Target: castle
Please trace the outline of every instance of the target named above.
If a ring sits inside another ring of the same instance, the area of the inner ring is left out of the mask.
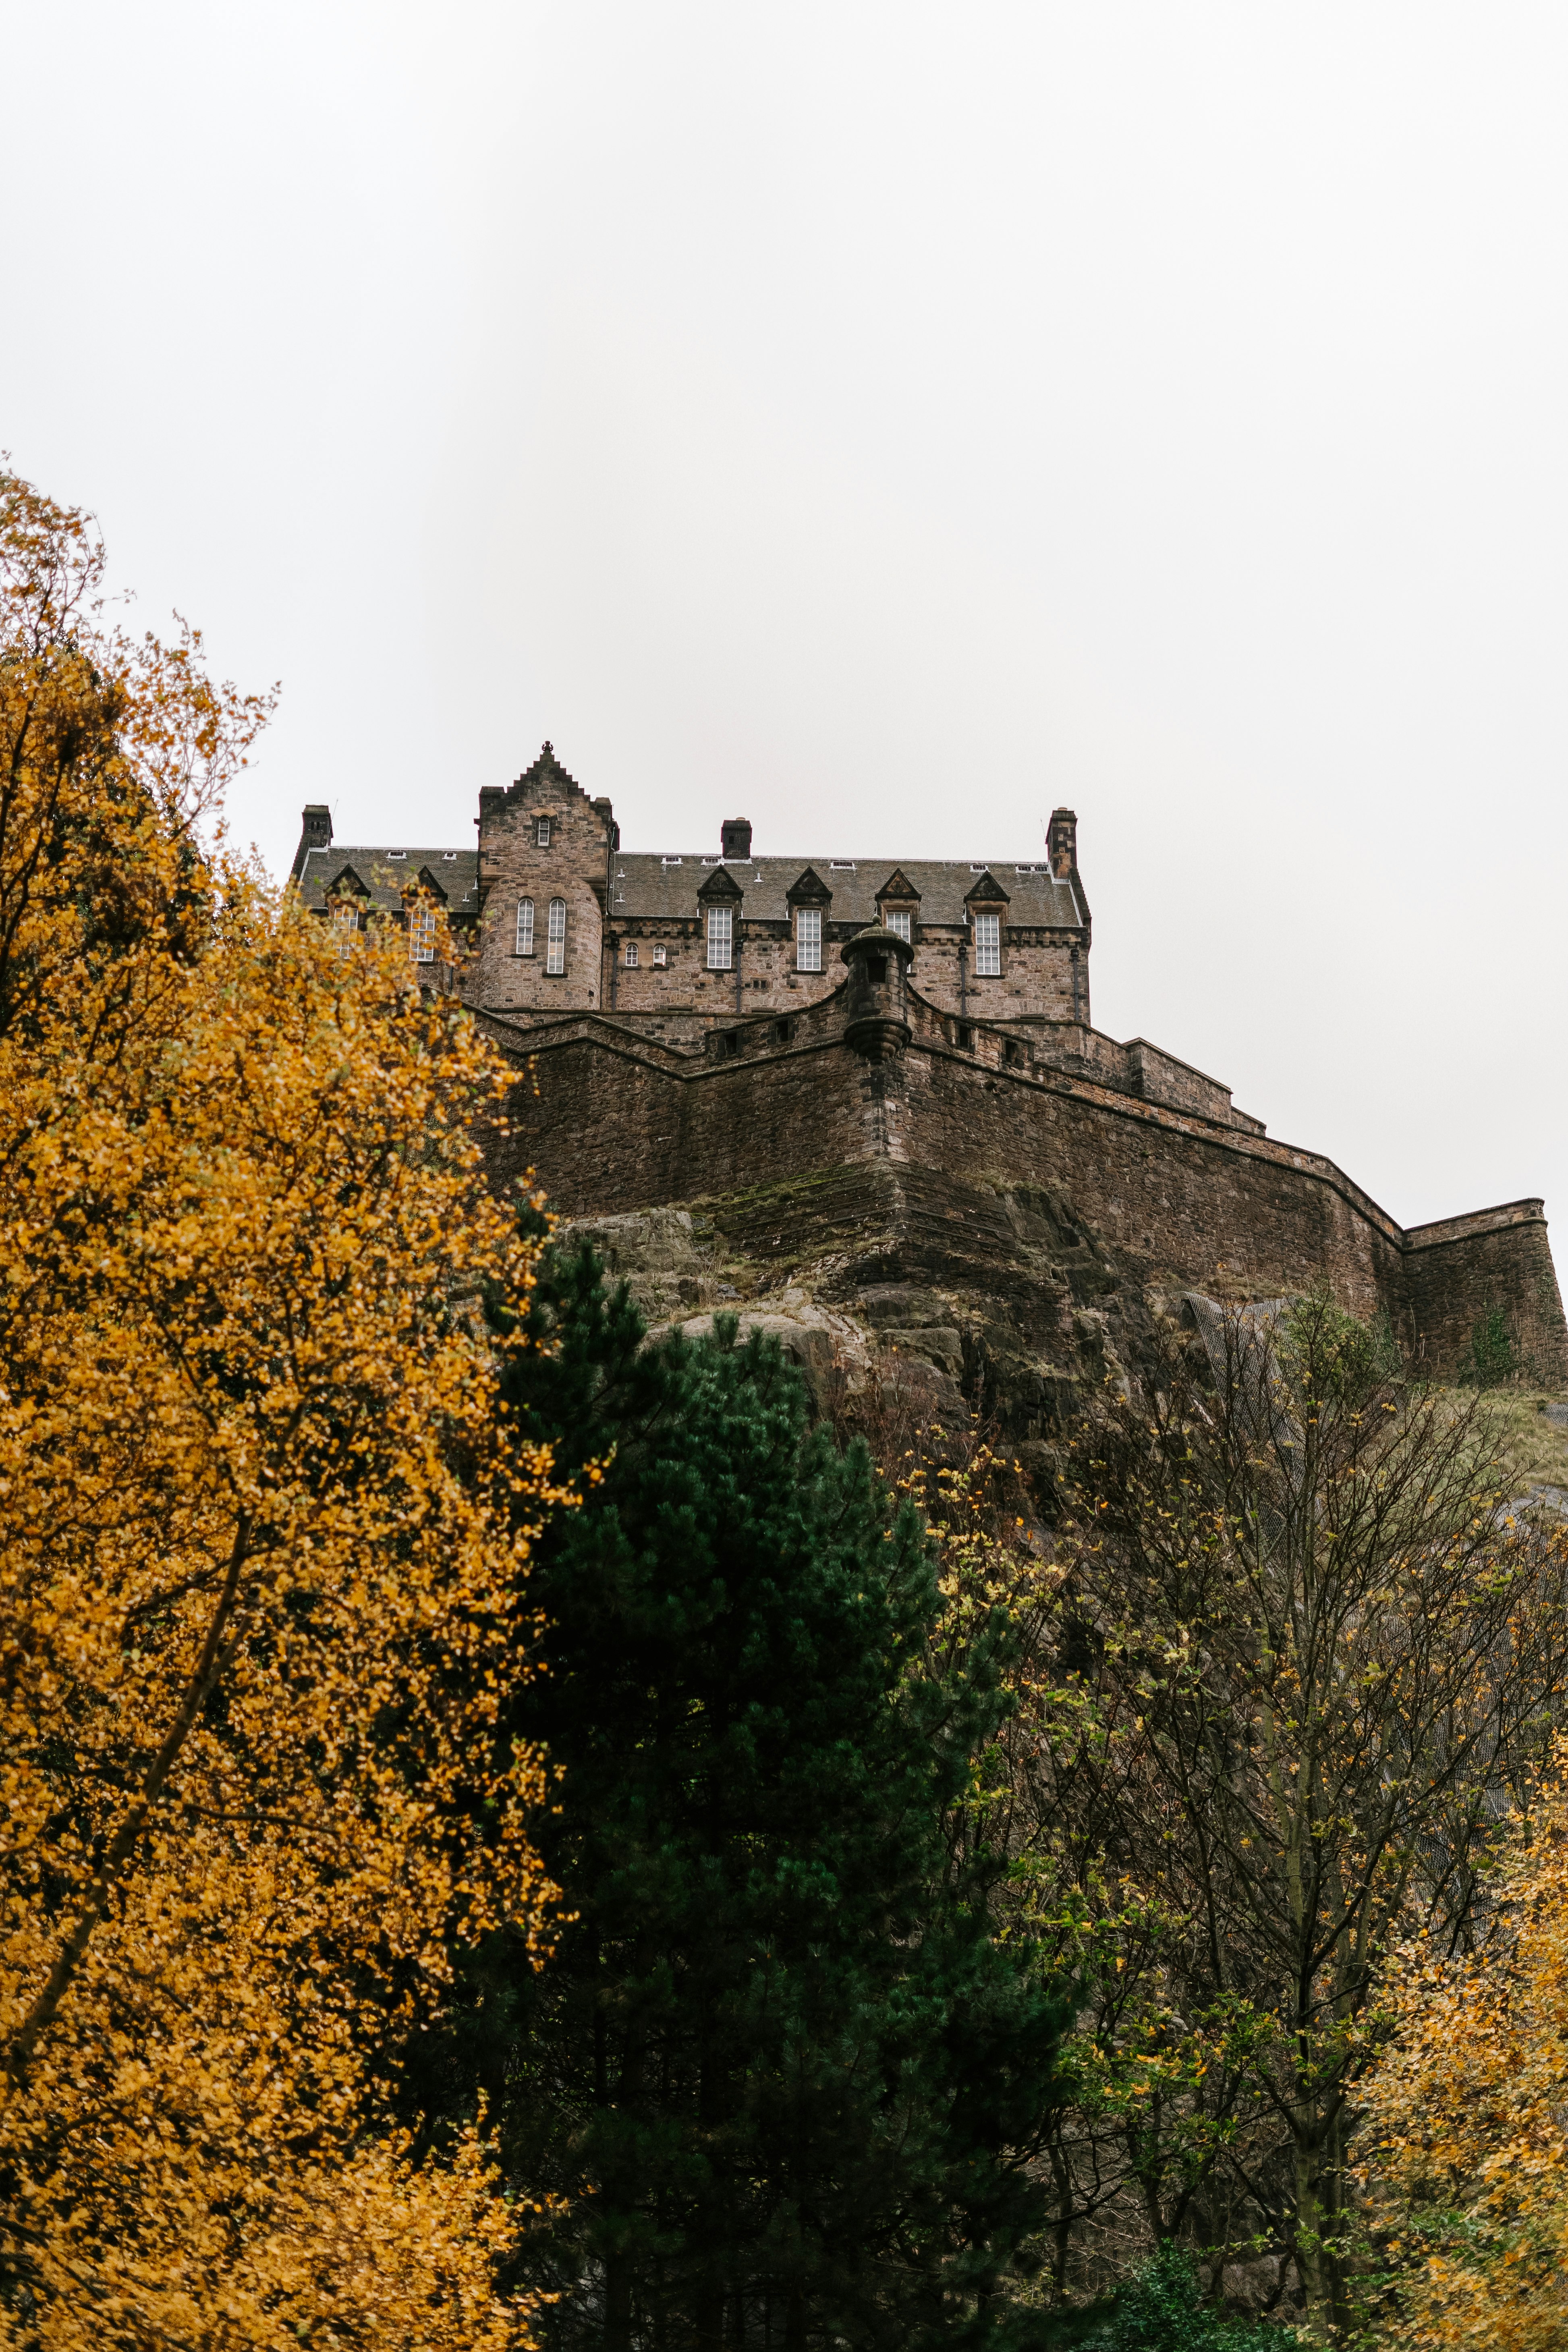
[[[307,806],[292,877],[305,906],[351,941],[377,915],[407,927],[410,950],[525,1067],[497,1175],[534,1171],[558,1210],[599,1218],[692,1203],[762,1282],[810,1258],[861,1313],[953,1314],[953,1298],[984,1297],[993,1356],[1012,1348],[1023,1434],[1049,1423],[1051,1382],[1107,1320],[1104,1295],[1263,1297],[1327,1283],[1352,1312],[1385,1315],[1409,1360],[1440,1375],[1460,1368],[1479,1322],[1502,1319],[1519,1356],[1544,1385],[1568,1385],[1568,1338],[1540,1200],[1525,1200],[1405,1231],[1328,1159],[1272,1140],[1216,1081],[1142,1040],[1113,1042],[1090,1023],[1090,920],[1070,809],[1053,813],[1044,861],[856,860],[754,850],[750,821],[725,821],[713,853],[625,852],[609,800],[587,796],[547,745],[511,786],[480,790],[475,848],[338,845],[326,807]],[[437,964],[437,908],[462,951],[458,964]]]

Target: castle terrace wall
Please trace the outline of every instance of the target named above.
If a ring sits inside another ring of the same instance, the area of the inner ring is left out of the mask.
[[[1402,1234],[1331,1164],[1199,1117],[1116,1095],[1088,1083],[971,1068],[965,1056],[927,1045],[902,1056],[908,1101],[904,1132],[918,1138],[920,1157],[942,1169],[1057,1187],[1117,1246],[1145,1264],[1150,1278],[1210,1291],[1286,1292],[1326,1279],[1347,1309],[1366,1316],[1382,1307],[1402,1320]]]
[[[1269,1139],[1052,1072],[1018,1072],[922,1037],[885,1062],[867,1062],[844,1045],[831,999],[796,1022],[788,1045],[772,1045],[767,1023],[738,1031],[733,1059],[717,1036],[701,1062],[593,1019],[502,1036],[510,1051],[531,1057],[532,1076],[515,1091],[510,1134],[493,1148],[497,1176],[511,1181],[531,1166],[556,1207],[567,1214],[611,1213],[749,1191],[879,1163],[890,1178],[922,1168],[983,1188],[1040,1185],[1062,1195],[1152,1281],[1223,1295],[1266,1295],[1326,1282],[1349,1310],[1387,1312],[1407,1354],[1436,1373],[1458,1369],[1479,1316],[1499,1308],[1540,1379],[1568,1384],[1568,1342],[1540,1203],[1528,1202],[1432,1227],[1410,1236],[1331,1161]]]
[[[1439,1373],[1464,1362],[1479,1324],[1500,1313],[1523,1370],[1548,1386],[1560,1382],[1568,1356],[1568,1339],[1542,1202],[1532,1198],[1412,1230],[1405,1235],[1405,1290],[1425,1360]]]

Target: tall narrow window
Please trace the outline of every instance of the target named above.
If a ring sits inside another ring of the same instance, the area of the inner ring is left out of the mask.
[[[357,947],[359,932],[358,908],[352,902],[340,899],[332,904],[331,918],[331,933],[335,951],[341,956],[347,955]]]
[[[552,821],[550,817],[542,815],[536,818],[536,845],[542,847],[551,846],[552,832]]]
[[[727,907],[712,907],[707,912],[707,966],[711,971],[729,971],[731,967],[732,925],[732,909]]]
[[[637,941],[628,940],[626,943],[625,951],[625,964],[627,969],[637,968],[639,961],[639,949]]]
[[[437,914],[435,907],[427,901],[416,901],[410,907],[408,919],[410,960],[417,963],[432,962],[435,957],[435,935],[437,928]]]
[[[910,911],[891,909],[885,912],[884,919],[886,928],[907,943],[911,941],[911,916]]]
[[[550,900],[548,915],[547,950],[546,974],[563,974],[565,964],[566,902],[562,898]]]
[[[820,908],[801,908],[796,910],[796,969],[803,971],[820,971],[822,968],[822,917]]]
[[[518,901],[516,916],[516,953],[520,956],[532,956],[534,952],[534,903],[530,897]]]
[[[977,914],[974,919],[974,966],[976,976],[999,976],[1001,969],[1000,937],[1000,916],[994,914]]]

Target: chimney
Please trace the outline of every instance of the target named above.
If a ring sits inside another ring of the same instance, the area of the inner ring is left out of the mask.
[[[332,818],[328,804],[311,803],[304,805],[301,817],[301,835],[290,871],[291,878],[297,880],[302,872],[307,854],[310,850],[329,847],[332,840]]]
[[[1051,814],[1048,833],[1048,856],[1051,873],[1058,881],[1075,877],[1077,871],[1076,846],[1076,813],[1069,809],[1059,807]]]
[[[750,862],[752,828],[750,820],[726,820],[721,823],[721,845],[722,857],[725,861]]]

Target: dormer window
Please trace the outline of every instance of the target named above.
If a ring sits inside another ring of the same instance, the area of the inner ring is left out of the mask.
[[[726,906],[711,906],[707,912],[707,968],[711,971],[730,971],[732,961],[732,909]]]
[[[552,834],[552,818],[547,815],[540,815],[535,818],[535,841],[538,847],[543,848],[551,846]]]
[[[976,976],[1001,976],[1001,917],[995,913],[977,913],[973,919],[974,940],[974,969]]]
[[[911,943],[912,921],[911,910],[906,909],[889,908],[884,910],[883,919],[887,929],[907,943]]]
[[[347,955],[356,948],[359,935],[359,910],[353,902],[339,898],[332,905],[331,911],[331,927],[334,951],[340,955]]]
[[[795,910],[796,970],[801,971],[818,972],[822,970],[822,916],[820,908],[801,907]]]

